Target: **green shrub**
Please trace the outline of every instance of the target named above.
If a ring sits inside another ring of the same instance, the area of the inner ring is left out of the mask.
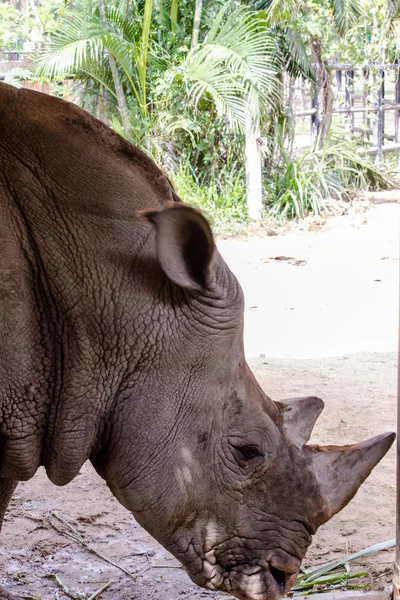
[[[327,140],[323,149],[316,152],[308,151],[293,160],[285,151],[281,143],[279,146],[281,159],[274,172],[267,173],[264,177],[264,186],[266,194],[266,205],[270,214],[277,217],[286,218],[302,218],[310,213],[318,215],[323,211],[325,200],[329,198],[349,198],[349,192],[356,190],[374,190],[395,188],[398,184],[393,176],[389,173],[377,168],[370,157],[362,154],[356,144],[338,135],[332,134]]]
[[[214,230],[219,233],[237,232],[238,226],[245,225],[249,222],[246,205],[246,193],[244,177],[244,173],[236,168],[228,167],[223,168],[216,174],[208,175],[208,183],[202,183],[195,174],[188,161],[180,164],[176,172],[169,174],[176,190],[183,201],[203,211],[213,225]]]

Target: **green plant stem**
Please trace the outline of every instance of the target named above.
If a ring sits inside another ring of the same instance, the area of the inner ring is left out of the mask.
[[[340,582],[347,583],[347,581],[356,578],[368,576],[368,572],[362,572],[351,574],[344,570],[340,570],[329,575],[325,575],[315,579],[301,583],[296,583],[293,589],[294,591],[307,589],[312,588],[316,585],[321,586],[332,584]]]
[[[174,34],[176,32],[178,17],[178,12],[179,0],[171,0],[170,21],[171,19],[171,30]]]
[[[143,20],[142,34],[141,57],[140,61],[138,65],[140,85],[141,89],[141,106],[142,114],[146,117],[148,113],[147,104],[147,90],[146,86],[147,68],[147,62],[149,43],[152,13],[152,0],[145,0],[145,4]]]
[[[308,581],[312,581],[333,570],[343,566],[349,562],[363,557],[371,555],[379,551],[394,547],[395,545],[395,539],[383,542],[346,556],[341,559],[327,563],[315,569],[304,569],[304,573],[298,577],[298,582]]]
[[[200,28],[201,19],[202,11],[202,0],[196,0],[195,5],[195,10],[194,17],[192,34],[191,49],[193,49],[198,43]]]

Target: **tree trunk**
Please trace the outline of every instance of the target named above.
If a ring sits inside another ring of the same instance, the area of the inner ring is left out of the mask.
[[[327,69],[325,67],[322,92],[323,90],[323,113],[321,122],[320,126],[319,145],[319,149],[323,148],[325,141],[329,133],[330,128],[332,119],[332,111],[333,107],[334,97],[333,91],[331,86],[330,75]]]
[[[195,9],[193,25],[192,37],[191,48],[193,49],[197,44],[198,43],[200,27],[202,10],[202,4],[203,0],[196,0],[195,3]]]
[[[247,196],[247,205],[249,217],[254,220],[260,220],[262,213],[262,174],[261,151],[259,137],[260,139],[259,119],[254,120],[249,114],[247,121],[246,128],[245,151],[246,188]]]
[[[375,143],[377,147],[377,151],[375,159],[375,165],[379,168],[381,168],[383,164],[383,153],[382,149],[383,145],[384,127],[383,99],[384,93],[384,72],[382,62],[378,68],[378,72],[376,77],[377,85],[377,96],[376,107],[377,111],[376,116],[376,120]]]
[[[102,85],[101,85],[99,89],[99,92],[97,102],[97,118],[106,124],[108,124],[108,120],[106,114],[106,109],[104,99],[104,89]]]
[[[296,81],[294,77],[290,75],[289,80],[288,100],[287,111],[288,116],[287,123],[288,149],[291,156],[293,151],[293,147],[296,129],[296,117],[295,108],[296,98],[295,87]]]
[[[128,111],[125,97],[122,85],[119,77],[117,65],[115,58],[109,51],[108,56],[114,85],[117,98],[117,101],[122,123],[122,126],[125,133],[127,133],[129,129],[129,122]],[[99,0],[99,6],[101,18],[105,26],[107,26],[107,22],[106,11],[104,0]]]
[[[334,97],[331,84],[331,77],[326,65],[322,58],[322,51],[321,42],[317,37],[312,41],[313,60],[313,69],[316,81],[315,106],[317,112],[315,116],[318,123],[318,131],[316,137],[314,134],[313,145],[317,145],[318,149],[322,149],[324,145],[327,136],[329,132],[332,118],[332,112]],[[321,103],[320,94],[322,95],[322,101]]]

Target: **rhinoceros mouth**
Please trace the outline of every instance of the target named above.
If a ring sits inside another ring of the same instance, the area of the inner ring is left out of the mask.
[[[230,537],[215,535],[216,527],[212,526],[207,533],[212,533],[212,540],[207,536],[189,535],[185,530],[186,535],[180,536],[168,548],[182,563],[189,576],[196,584],[209,590],[226,592],[241,600],[281,600],[294,584],[300,567],[300,558],[287,554],[281,550],[278,554],[265,548],[250,550],[248,543],[236,538],[236,545]]]
[[[295,581],[297,574],[290,574],[280,570],[272,566],[264,566],[245,564],[238,564],[228,570],[224,569],[218,564],[212,564],[206,560],[203,560],[202,571],[196,574],[192,574],[188,568],[187,571],[192,580],[199,585],[213,591],[223,591],[232,595],[241,600],[280,600],[290,589]]]

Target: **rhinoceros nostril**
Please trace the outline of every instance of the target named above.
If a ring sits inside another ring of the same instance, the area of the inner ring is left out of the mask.
[[[270,565],[269,568],[271,574],[276,582],[282,590],[285,590],[287,578],[288,574],[285,572]]]

